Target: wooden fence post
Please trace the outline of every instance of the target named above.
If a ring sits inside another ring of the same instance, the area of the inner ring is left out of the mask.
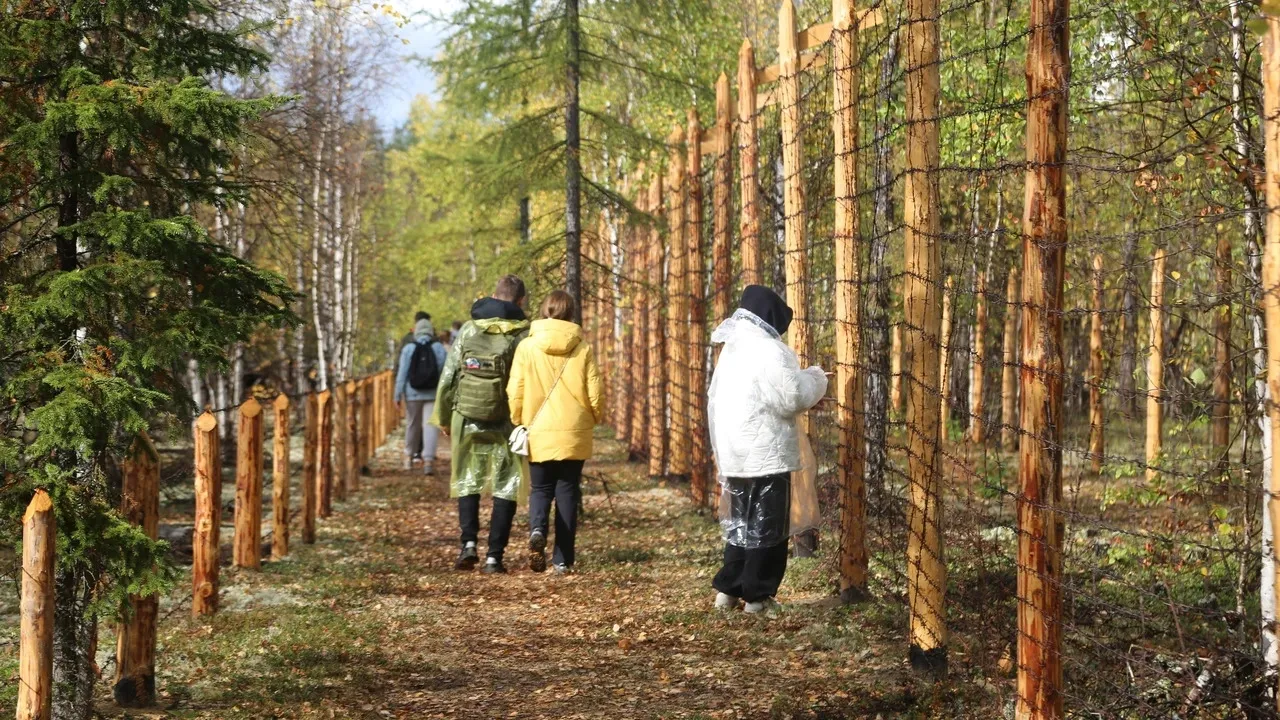
[[[332,430],[333,426],[332,415],[331,391],[327,390],[317,396],[317,410],[319,417],[319,435],[317,445],[318,458],[317,463],[317,511],[320,518],[329,518],[332,513],[332,493],[333,479],[332,456]]]
[[[940,441],[944,442],[947,438],[951,403],[950,380],[952,353],[951,337],[953,326],[953,300],[954,288],[953,277],[948,275],[945,281],[941,321],[939,379],[938,389],[940,409]]]
[[[661,303],[663,283],[662,268],[665,255],[663,246],[661,224],[663,184],[661,174],[655,171],[650,187],[648,208],[653,218],[647,260],[649,291],[651,302],[649,309],[648,348],[650,374],[649,378],[648,421],[648,470],[651,477],[661,477],[665,471],[665,442],[667,437],[664,348]]]
[[[261,534],[263,479],[263,445],[264,441],[262,408],[256,399],[251,397],[240,406],[237,427],[236,495],[234,519],[233,562],[236,567],[260,569],[261,557]]]
[[[1101,254],[1095,254],[1093,259],[1092,300],[1093,311],[1091,315],[1089,375],[1090,429],[1089,451],[1091,456],[1091,472],[1095,475],[1101,473],[1105,451],[1105,425],[1102,388],[1104,380],[1103,357],[1103,259]]]
[[[628,460],[639,460],[647,455],[648,433],[648,404],[649,350],[648,327],[650,307],[647,270],[649,261],[645,229],[633,226],[630,240],[632,305],[633,309],[631,320],[632,336],[630,384],[632,392],[631,426],[628,434],[629,444]],[[636,207],[639,214],[647,214],[649,206],[646,190],[642,187],[637,191]],[[642,162],[638,171],[641,186],[644,175],[644,166]]]
[[[864,531],[866,506],[865,467],[865,444],[863,418],[864,380],[858,368],[861,358],[861,299],[860,222],[857,205],[858,95],[859,90],[857,29],[853,21],[851,0],[833,0],[833,66],[834,194],[835,205],[834,236],[836,259],[836,379],[837,425],[839,429],[838,469],[840,494],[840,592],[845,603],[866,599],[868,559]]]
[[[902,391],[902,323],[894,323],[891,327],[890,388],[890,404],[892,412],[896,414],[902,414],[904,407],[905,395]]]
[[[117,670],[112,694],[118,704],[126,706],[149,706],[155,701],[155,655],[158,607],[158,595],[130,596],[131,611],[127,619],[118,625],[116,659]],[[140,526],[153,541],[158,537],[160,463],[158,454],[148,435],[143,431],[133,442],[122,465],[121,513],[130,523]]]
[[[1164,301],[1166,253],[1164,248],[1157,248],[1154,253],[1151,279],[1150,348],[1148,360],[1148,388],[1146,408],[1145,479],[1149,483],[1157,479],[1158,473],[1155,467],[1162,449],[1162,431],[1163,421],[1161,401],[1164,393],[1163,375],[1165,338],[1164,323],[1166,312]]]
[[[689,351],[690,336],[689,317],[689,280],[685,214],[685,130],[678,125],[668,137],[669,158],[667,192],[669,204],[667,257],[669,261],[668,280],[663,286],[667,293],[667,373],[668,401],[670,405],[670,432],[668,436],[668,474],[687,479],[690,470]]]
[[[913,668],[940,674],[945,672],[947,635],[944,606],[946,570],[942,555],[942,500],[938,388],[931,386],[939,377],[942,292],[938,174],[939,164],[938,114],[939,102],[938,0],[907,0],[904,46],[906,74],[906,162],[904,212],[905,327],[903,349],[910,382],[906,415],[907,421],[909,489],[907,567],[911,646],[909,656]]]
[[[712,284],[714,303],[714,324],[727,319],[731,311],[733,286],[732,277],[732,241],[730,228],[732,204],[732,130],[730,88],[728,76],[722,73],[716,82],[716,121],[717,143],[714,169],[713,210]]]
[[[375,432],[374,420],[376,416],[375,395],[371,377],[366,377],[362,382],[362,391],[363,407],[361,428],[362,432],[362,472],[371,473],[370,464],[375,455],[376,445],[374,438]]]
[[[1031,0],[1027,62],[1027,162],[1023,236],[1022,351],[1018,521],[1018,692],[1016,712],[1019,720],[1058,720],[1063,717],[1061,648],[1062,610],[1062,519],[1057,510],[1062,501],[1063,351],[1063,297],[1067,236],[1065,168],[1067,150],[1070,55],[1067,0]]]
[[[358,456],[360,444],[359,440],[360,414],[361,402],[359,394],[357,381],[353,379],[346,382],[346,394],[347,430],[346,439],[347,445],[343,460],[344,472],[344,482],[346,486],[346,492],[349,496],[355,493],[359,486],[359,477],[360,461]]]
[[[192,566],[193,588],[192,612],[195,617],[216,613],[218,606],[218,595],[220,556],[221,490],[222,470],[218,424],[215,416],[206,410],[194,424],[195,486],[195,518],[193,532],[193,562]]]
[[[53,686],[54,572],[56,540],[56,525],[50,497],[44,490],[36,490],[23,517],[22,566],[20,605],[19,677],[16,718],[20,720],[50,720]]]
[[[1215,355],[1215,369],[1212,389],[1213,397],[1210,437],[1212,453],[1216,459],[1215,472],[1220,476],[1228,471],[1230,446],[1231,382],[1232,369],[1230,340],[1232,319],[1231,312],[1232,251],[1231,240],[1227,234],[1221,233],[1218,238],[1215,265],[1216,292],[1218,305],[1214,316]]]
[[[693,504],[698,507],[706,506],[711,462],[707,421],[707,397],[706,354],[709,341],[706,301],[706,272],[703,248],[702,134],[697,111],[691,107],[688,111],[686,201],[687,241],[690,337],[690,361],[687,375],[689,387],[687,400],[691,419],[692,454],[690,480]]]
[[[761,264],[758,180],[757,90],[754,50],[750,40],[744,40],[739,53],[738,74],[738,134],[740,181],[740,247],[743,281],[744,285],[761,283]]]
[[[320,430],[318,393],[307,393],[305,401],[304,439],[302,489],[303,494],[302,517],[302,539],[305,544],[314,544],[316,540],[317,489],[319,473],[319,438]]]
[[[332,455],[333,459],[329,483],[333,500],[345,501],[347,492],[346,476],[348,439],[347,407],[348,401],[346,382],[335,385],[332,390],[332,410],[330,423],[333,448]]]
[[[1018,435],[1017,396],[1018,357],[1017,352],[1017,323],[1020,305],[1020,291],[1019,272],[1016,266],[1008,272],[1002,351],[1003,358],[1001,391],[1002,405],[1001,424],[1002,422],[1001,443],[1005,450],[1015,450]]]
[[[803,171],[804,166],[800,116],[799,56],[796,40],[795,8],[793,0],[783,0],[779,13],[779,61],[780,75],[777,88],[780,110],[783,167],[786,301],[793,311],[793,318],[788,334],[790,344],[797,354],[802,369],[812,364],[813,345],[809,317],[809,269],[806,233],[806,212]],[[798,557],[807,557],[816,552],[817,535],[816,530],[795,536],[794,554]],[[798,431],[806,435],[810,433],[810,417],[805,414],[797,418]]]
[[[970,440],[976,444],[982,444],[986,442],[985,408],[986,335],[988,314],[987,296],[987,277],[985,271],[980,271],[977,276],[977,282],[975,304],[975,320],[974,324],[970,392]]]
[[[290,400],[287,395],[281,394],[274,400],[275,419],[273,433],[273,513],[272,558],[277,560],[286,557],[289,552],[289,508],[291,466],[290,457]]]
[[[1280,17],[1265,12],[1266,30],[1262,40],[1262,64],[1263,104],[1261,121],[1263,130],[1265,171],[1264,184],[1267,213],[1265,217],[1262,275],[1262,300],[1266,331],[1267,357],[1268,415],[1273,441],[1280,438],[1280,215],[1276,214],[1280,206]],[[1269,477],[1264,479],[1267,511],[1273,528],[1280,528],[1280,462],[1272,460]],[[1273,561],[1280,563],[1280,543],[1273,543],[1270,549]],[[1275,590],[1280,594],[1280,573],[1276,573]],[[1276,702],[1280,709],[1280,692],[1276,692]]]

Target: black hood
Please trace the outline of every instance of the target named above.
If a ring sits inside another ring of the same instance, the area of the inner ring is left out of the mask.
[[[526,316],[523,310],[514,303],[490,297],[478,299],[471,307],[471,318],[475,320],[490,319],[525,320]]]
[[[780,336],[786,334],[793,317],[793,311],[779,295],[769,288],[759,285],[749,285],[744,289],[739,307],[750,312],[766,322],[774,328]]]

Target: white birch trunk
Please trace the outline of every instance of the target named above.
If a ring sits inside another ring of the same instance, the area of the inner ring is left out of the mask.
[[[1263,465],[1261,475],[1263,501],[1259,505],[1262,523],[1260,603],[1261,614],[1260,649],[1271,674],[1275,674],[1280,666],[1280,656],[1274,624],[1276,620],[1275,567],[1273,551],[1274,531],[1267,508],[1267,485],[1271,475],[1272,453],[1271,430],[1266,411],[1269,399],[1265,368],[1267,363],[1265,336],[1260,300],[1262,251],[1259,240],[1258,196],[1251,178],[1244,180],[1247,207],[1244,216],[1244,232],[1248,257],[1246,267],[1253,290],[1253,308],[1249,315],[1250,328],[1254,349],[1251,355],[1253,366],[1255,405],[1253,411],[1259,430]],[[1232,84],[1232,124],[1235,146],[1246,166],[1253,157],[1252,142],[1244,115],[1245,51],[1246,31],[1238,3],[1229,3],[1232,32],[1233,73]]]
[[[322,318],[323,294],[320,269],[321,254],[320,250],[324,237],[322,226],[321,197],[323,153],[326,137],[326,128],[322,125],[320,136],[316,147],[312,189],[312,204],[313,210],[311,248],[311,282],[312,286],[311,301],[313,326],[316,337],[318,391],[328,390],[327,359],[327,334]]]

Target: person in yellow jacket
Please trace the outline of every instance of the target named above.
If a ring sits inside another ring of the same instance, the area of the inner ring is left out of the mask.
[[[576,310],[574,299],[568,293],[556,290],[546,298],[526,340],[516,348],[507,390],[512,423],[527,427],[531,485],[529,502],[530,524],[530,568],[537,573],[545,570],[548,518],[554,497],[555,507],[554,569],[558,573],[569,573],[575,562],[574,546],[583,464],[592,455],[594,426],[603,418],[601,382],[593,351],[583,337],[581,327],[572,321]]]

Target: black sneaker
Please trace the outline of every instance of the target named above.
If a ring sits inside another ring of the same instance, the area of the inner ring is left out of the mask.
[[[530,568],[533,572],[540,573],[546,571],[546,559],[545,555],[546,543],[546,538],[543,532],[535,530],[531,533],[529,543],[529,562]]]
[[[501,559],[492,556],[487,558],[486,562],[482,567],[481,572],[487,574],[505,574],[508,572]]]
[[[463,546],[454,568],[458,570],[468,571],[474,569],[479,560],[475,545]]]

